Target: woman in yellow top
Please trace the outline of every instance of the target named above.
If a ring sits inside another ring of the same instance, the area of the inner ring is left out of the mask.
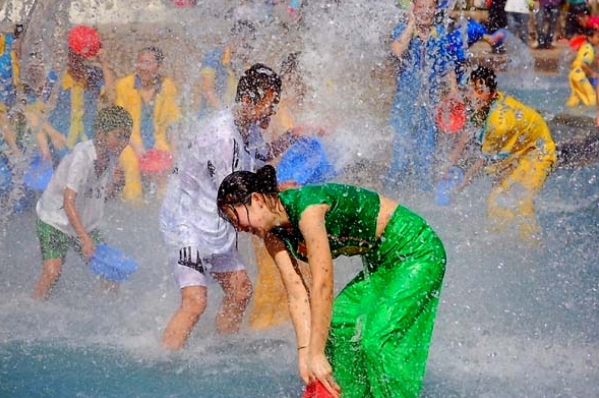
[[[586,106],[595,106],[597,103],[597,97],[591,79],[596,81],[597,74],[592,67],[595,62],[595,46],[599,45],[599,30],[591,29],[586,34],[587,38],[578,51],[575,60],[573,61],[569,75],[569,81],[571,89],[571,94],[566,103],[567,106],[572,107],[579,105],[581,103]]]
[[[123,199],[136,202],[142,199],[142,191],[141,176],[139,168],[139,160],[148,150],[155,149],[171,153],[171,144],[169,134],[169,129],[180,117],[180,111],[176,103],[177,90],[174,84],[169,78],[161,76],[159,72],[164,58],[162,51],[155,47],[146,47],[138,55],[136,66],[136,72],[119,80],[116,86],[116,105],[121,106],[129,112],[133,119],[133,128],[130,143],[121,154],[120,162],[124,171],[125,183],[123,190]]]
[[[500,229],[514,224],[519,228],[521,239],[534,244],[538,238],[539,228],[534,209],[534,198],[541,189],[556,159],[556,147],[548,127],[542,116],[532,109],[513,98],[497,91],[497,82],[495,72],[487,67],[479,67],[471,73],[470,80],[472,90],[470,98],[474,111],[473,122],[482,127],[477,139],[482,151],[482,157],[478,159],[467,172],[458,192],[462,190],[486,164],[486,173],[495,176],[495,183],[488,199],[487,207],[489,219]]]

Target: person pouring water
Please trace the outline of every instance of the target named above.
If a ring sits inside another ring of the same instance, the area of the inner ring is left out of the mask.
[[[370,397],[383,398],[416,398],[420,393],[446,262],[445,250],[441,241],[426,221],[397,202],[361,187],[337,184],[310,185],[279,191],[275,169],[271,166],[266,166],[255,172],[237,171],[224,178],[218,192],[218,207],[222,217],[240,231],[248,232],[261,237],[279,270],[286,289],[297,341],[299,372],[305,383],[320,381],[333,397],[356,398]],[[364,269],[333,299],[334,274],[333,259],[342,255],[362,255]],[[308,284],[295,259],[308,261],[312,279]]]
[[[45,300],[61,275],[63,263],[69,248],[74,248],[88,262],[94,254],[97,244],[103,241],[97,229],[102,219],[105,202],[116,187],[112,185],[113,173],[117,167],[119,155],[128,144],[132,129],[133,121],[130,115],[124,108],[113,106],[99,111],[94,124],[95,139],[78,143],[69,154],[61,160],[48,186],[37,203],[37,235],[39,239],[43,264],[42,273],[36,284],[33,294],[34,299]]]

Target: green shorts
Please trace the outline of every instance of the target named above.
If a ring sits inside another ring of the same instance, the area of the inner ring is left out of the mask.
[[[68,251],[69,247],[73,248],[81,256],[81,247],[78,241],[75,237],[70,236],[48,224],[38,219],[37,222],[37,233],[40,244],[42,259],[43,261],[61,258],[63,261]],[[105,243],[98,230],[93,230],[90,234],[95,244]]]

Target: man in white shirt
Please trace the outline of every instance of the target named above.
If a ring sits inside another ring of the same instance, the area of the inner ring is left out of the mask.
[[[95,139],[82,142],[76,145],[71,153],[61,160],[48,186],[37,203],[36,209],[38,214],[37,233],[40,243],[43,262],[42,274],[35,287],[33,298],[42,300],[46,298],[60,276],[63,262],[69,247],[73,247],[89,262],[95,251],[95,244],[101,241],[97,229],[102,218],[105,202],[111,190],[110,182],[120,154],[129,141],[133,122],[128,112],[122,107],[114,106],[100,110],[94,123]]]
[[[181,305],[168,324],[163,337],[163,345],[170,350],[177,350],[183,347],[191,331],[206,308],[208,274],[219,283],[224,292],[224,298],[216,320],[217,331],[224,334],[237,332],[252,293],[252,286],[236,247],[237,239],[235,230],[219,217],[216,202],[218,188],[223,179],[233,171],[258,169],[267,161],[277,156],[295,140],[291,133],[284,134],[277,142],[266,144],[260,132],[269,126],[271,116],[275,114],[281,91],[281,79],[272,69],[258,63],[249,68],[239,79],[234,108],[215,113],[202,124],[195,139],[182,154],[180,163],[171,178],[160,216],[161,229],[165,241],[171,249],[171,259],[175,267],[174,273],[181,293]]]

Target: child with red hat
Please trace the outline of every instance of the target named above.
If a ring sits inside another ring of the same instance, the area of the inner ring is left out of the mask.
[[[55,106],[50,111],[48,121],[44,129],[52,144],[52,150],[47,146],[41,148],[43,156],[48,157],[54,152],[55,161],[62,157],[78,143],[94,137],[93,122],[98,106],[98,101],[103,98],[106,103],[113,103],[115,98],[115,79],[105,54],[100,36],[96,29],[83,25],[79,25],[72,28],[68,34],[68,54],[66,71],[60,77],[54,90]]]

